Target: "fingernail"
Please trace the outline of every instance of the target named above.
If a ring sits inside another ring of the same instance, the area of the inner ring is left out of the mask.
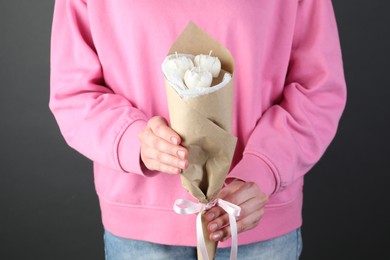
[[[211,221],[215,218],[215,214],[213,213],[208,213],[206,216],[206,220]]]
[[[179,157],[179,158],[184,160],[185,158],[185,152],[181,150],[180,149],[177,153]]]
[[[170,138],[171,142],[175,145],[178,145],[179,143],[178,139],[176,137],[172,137]]]
[[[217,230],[218,227],[217,224],[213,223],[215,224],[211,224],[209,228],[212,233],[213,231]]]
[[[222,236],[221,233],[217,233],[217,234],[212,235],[212,237],[214,241],[218,241]]]

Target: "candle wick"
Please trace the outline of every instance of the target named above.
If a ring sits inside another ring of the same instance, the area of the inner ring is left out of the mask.
[[[211,55],[213,51],[214,50],[210,50],[209,55],[210,57]]]
[[[176,50],[175,52],[176,56],[176,58],[178,58],[178,54]]]

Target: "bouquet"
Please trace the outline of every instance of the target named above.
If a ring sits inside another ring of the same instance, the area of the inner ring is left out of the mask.
[[[176,212],[185,214],[198,213],[197,223],[198,259],[214,259],[217,243],[209,240],[204,218],[204,212],[217,204],[228,211],[232,228],[236,226],[235,215],[239,215],[239,208],[225,201],[215,199],[222,186],[230,167],[236,144],[236,138],[232,135],[233,89],[233,83],[234,61],[229,51],[217,41],[194,24],[190,22],[173,45],[162,65],[165,78],[171,127],[180,135],[189,153],[188,157],[189,167],[180,174],[183,187],[199,202],[198,204],[181,200],[176,201],[175,208]],[[231,243],[237,243],[237,238]]]

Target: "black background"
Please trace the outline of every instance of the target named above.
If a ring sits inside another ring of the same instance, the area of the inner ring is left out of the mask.
[[[104,255],[99,207],[93,184],[92,163],[66,145],[48,108],[49,86],[49,57],[51,21],[54,1],[5,0],[0,2],[0,201],[0,259],[103,259]],[[389,20],[390,2],[385,0],[342,0],[333,1],[338,23],[343,52],[346,77],[348,85],[348,101],[337,136],[322,159],[305,178],[305,197],[303,213],[304,223],[303,229],[304,247],[302,259],[390,259],[390,223],[388,186],[389,182],[389,152],[390,85],[388,80],[390,73],[390,57],[389,53],[390,39]]]

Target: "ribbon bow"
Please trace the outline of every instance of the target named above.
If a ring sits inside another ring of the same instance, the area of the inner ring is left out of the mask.
[[[196,203],[183,199],[179,199],[175,201],[173,209],[176,213],[181,214],[198,214],[197,217],[196,223],[197,241],[204,260],[209,260],[205,243],[202,226],[201,219],[202,214],[207,210],[217,205],[219,206],[227,212],[229,216],[229,220],[230,224],[232,241],[231,248],[230,260],[234,260],[237,259],[237,230],[236,217],[240,215],[241,208],[236,205],[221,199],[216,199],[206,204],[204,203]]]

